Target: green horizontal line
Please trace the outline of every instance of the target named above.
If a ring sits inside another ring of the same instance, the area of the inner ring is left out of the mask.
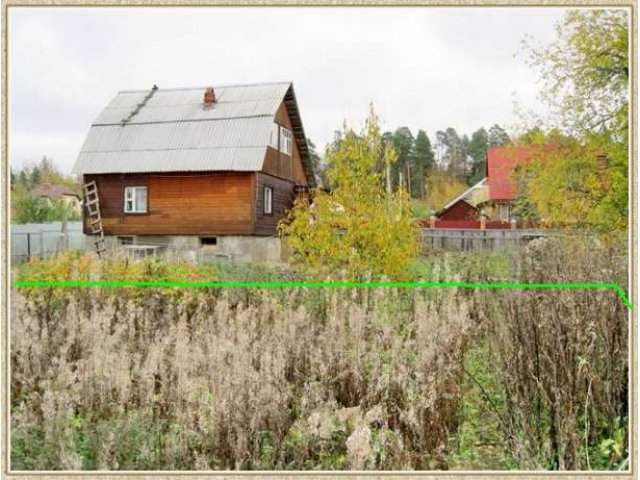
[[[101,280],[87,281],[39,280],[14,281],[15,287],[102,287],[109,288],[132,287],[171,288],[261,288],[270,289],[293,288],[351,288],[355,287],[374,288],[457,288],[480,289],[608,289],[616,291],[628,309],[632,310],[633,306],[622,287],[618,284],[612,283],[478,283],[456,282],[300,282],[210,282],[186,281],[115,281]]]

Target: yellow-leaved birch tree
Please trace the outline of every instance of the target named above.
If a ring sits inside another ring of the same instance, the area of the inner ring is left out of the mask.
[[[279,226],[280,234],[285,237],[292,251],[292,264],[312,275],[350,280],[362,280],[387,278],[394,280],[406,279],[408,263],[419,254],[419,242],[418,231],[413,223],[409,195],[403,190],[390,194],[385,187],[384,174],[379,167],[381,159],[385,166],[391,166],[398,158],[393,148],[382,141],[379,119],[372,108],[364,127],[359,133],[346,126],[338,134],[334,143],[326,150],[327,176],[332,186],[330,194],[318,189],[312,192],[311,200],[298,200],[288,216]]]

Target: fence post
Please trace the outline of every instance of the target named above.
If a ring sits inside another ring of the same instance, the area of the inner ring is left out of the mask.
[[[27,232],[27,255],[29,261],[31,257],[31,234]]]
[[[60,240],[59,251],[64,251],[68,249],[68,245],[67,224],[67,209],[63,210],[61,226],[61,236]]]

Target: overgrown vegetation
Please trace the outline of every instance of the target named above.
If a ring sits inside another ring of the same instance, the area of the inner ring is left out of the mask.
[[[624,305],[612,290],[582,290],[280,289],[191,289],[19,288],[12,297],[11,350],[11,457],[13,469],[251,470],[444,469],[620,470],[629,466],[628,317]],[[431,281],[553,283],[582,282],[626,285],[626,246],[614,243],[622,236],[570,236],[533,241],[524,249],[503,254],[461,253],[418,258],[409,194],[414,195],[414,212],[433,208],[439,185],[416,186],[410,172],[436,171],[426,134],[416,143],[407,128],[383,135],[373,113],[362,132],[344,129],[327,152],[325,176],[332,193],[316,192],[313,206],[299,202],[282,230],[293,248],[297,271],[254,266],[218,265],[198,266],[180,262],[105,260],[74,252],[20,266],[19,279],[217,280],[348,279],[368,280],[382,278]],[[546,98],[557,101],[563,131],[532,130],[518,142],[552,151],[553,166],[534,161],[523,172],[522,209],[553,224],[567,224],[620,233],[627,227],[627,115],[628,53],[625,12],[570,12],[559,29],[558,43],[532,56],[548,81]],[[500,126],[460,139],[453,128],[439,134],[448,186],[457,191],[482,176],[485,145],[511,142]]]
[[[535,126],[521,139],[521,143],[538,148],[542,145],[547,146],[546,159],[523,166],[521,200],[528,214],[551,224],[593,229],[603,233],[614,232],[624,236],[628,225],[629,117],[629,14],[623,9],[595,9],[591,10],[570,10],[557,26],[557,39],[547,46],[537,46],[525,42],[531,65],[538,69],[545,84],[540,97],[552,108],[552,117],[543,124]]]
[[[179,300],[156,290],[138,298],[131,289],[117,292],[67,291],[63,297],[40,291],[15,297],[12,333],[12,467],[31,469],[347,469],[436,468],[443,465],[444,443],[453,426],[460,393],[457,386],[462,355],[470,330],[466,307],[449,295],[414,295],[400,291],[308,291],[292,289],[280,292],[184,291]]]
[[[80,220],[80,214],[78,210],[68,203],[61,199],[53,199],[43,198],[34,192],[34,188],[42,184],[49,184],[63,186],[74,192],[79,194],[79,186],[71,177],[63,175],[51,160],[45,156],[38,164],[24,166],[18,171],[11,170],[11,221],[19,224],[51,222],[65,220],[73,221]]]
[[[293,264],[305,272],[323,277],[332,275],[350,279],[381,278],[401,279],[405,276],[408,263],[419,253],[418,232],[412,223],[411,206],[407,192],[401,189],[395,193],[383,185],[384,172],[377,168],[379,164],[384,165],[389,183],[390,168],[397,162],[397,154],[393,148],[382,141],[379,120],[373,109],[361,132],[345,127],[344,131],[339,133],[333,147],[327,149],[327,176],[332,185],[331,194],[317,189],[313,194],[313,203],[306,199],[299,199],[288,216],[279,226],[279,230],[291,248]]]
[[[165,469],[616,469],[624,466],[628,455],[627,312],[615,292],[586,290],[514,291],[351,289],[91,289],[19,288],[12,297],[11,352],[12,469]],[[412,265],[412,278],[427,280],[462,280],[579,281],[624,283],[625,257],[599,244],[579,239],[534,243],[520,254],[465,254],[436,257]],[[92,256],[70,255],[23,265],[19,278],[87,278],[92,272],[113,273],[125,278],[276,279],[292,274],[253,266],[193,266],[152,261],[98,263]]]
[[[517,466],[526,469],[590,470],[624,467],[627,456],[628,432],[628,313],[623,304],[586,290],[561,290],[552,296],[535,292],[500,296],[482,307],[482,321],[491,354],[490,359],[505,400],[501,421],[503,433]],[[537,241],[528,247],[527,255],[520,261],[521,277],[529,282],[596,282],[625,284],[626,256],[619,254],[620,250],[605,248],[592,241],[565,240]]]
[[[443,171],[436,170],[426,179],[426,195],[425,200],[421,204],[424,209],[420,216],[416,215],[417,218],[430,218],[431,215],[441,209],[448,203],[468,189],[468,185],[457,179],[453,176]]]

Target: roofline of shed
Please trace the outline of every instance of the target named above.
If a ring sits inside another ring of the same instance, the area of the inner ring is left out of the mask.
[[[458,199],[452,202],[435,213],[435,216],[438,217],[440,216],[447,211],[460,202],[464,202],[465,203],[472,208],[477,211],[479,211],[478,207],[472,204],[463,198],[458,198]]]

